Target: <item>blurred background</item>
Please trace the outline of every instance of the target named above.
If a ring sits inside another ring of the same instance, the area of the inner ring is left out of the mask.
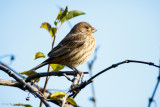
[[[15,54],[15,60],[10,64],[9,56],[2,59],[0,59],[18,72],[27,71],[46,59],[40,59],[34,60],[34,54],[39,51],[44,53],[46,55],[51,49],[52,39],[49,33],[44,29],[39,28],[42,22],[47,22],[54,26],[54,21],[56,18],[59,11],[59,7],[65,8],[68,4],[69,11],[74,10],[79,10],[84,12],[87,14],[76,17],[70,20],[72,26],[79,22],[84,21],[89,23],[98,30],[94,35],[96,39],[96,46],[100,46],[97,55],[97,59],[94,64],[92,73],[95,74],[113,64],[127,59],[131,59],[152,62],[159,65],[160,55],[160,0],[85,0],[60,0],[62,1],[48,0],[45,1],[41,0],[29,0],[25,1],[19,0],[1,0],[0,3],[0,56],[11,54]],[[94,79],[94,84],[96,93],[97,107],[146,107],[148,104],[148,100],[151,96],[157,80],[158,74],[158,69],[151,66],[141,64],[129,63],[130,64],[125,64],[109,71]],[[28,92],[24,92],[17,88],[8,87],[4,86],[0,86],[0,106],[8,107],[12,104],[20,103],[29,104],[35,107],[39,107],[39,99],[30,94],[30,101],[25,100],[28,95]],[[66,92],[71,84],[65,77],[51,77],[46,89],[53,89],[52,93],[58,90]],[[75,100],[80,107],[92,107],[93,103],[89,100],[92,96],[91,85],[89,85],[79,93]],[[57,34],[56,43],[57,45],[70,30],[70,26],[65,22]],[[160,90],[160,86],[154,99],[155,99],[157,106],[160,106],[160,95],[159,97]],[[2,71],[0,71],[0,79],[5,79],[14,80]],[[87,63],[76,68],[82,71],[88,71]],[[47,66],[37,70],[37,72],[46,72]],[[43,86],[45,79],[44,77],[40,81],[39,86]],[[84,80],[88,79],[90,75],[85,75]],[[71,70],[66,67],[64,70]],[[152,102],[153,107],[156,105]],[[53,103],[52,106],[56,106]]]

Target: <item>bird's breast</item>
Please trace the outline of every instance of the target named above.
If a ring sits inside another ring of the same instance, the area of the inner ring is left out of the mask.
[[[79,46],[71,49],[70,50],[70,51],[66,53],[67,54],[61,56],[61,57],[55,59],[53,63],[56,63],[69,66],[70,68],[70,66],[74,66],[75,67],[84,63],[90,58],[94,51],[95,47],[95,38],[92,36],[88,36],[86,39],[85,43],[82,45],[76,45]]]

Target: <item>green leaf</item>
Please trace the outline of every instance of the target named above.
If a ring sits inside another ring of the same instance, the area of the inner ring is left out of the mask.
[[[20,106],[29,107],[33,107],[31,105],[27,104],[13,104],[13,106]]]
[[[43,28],[47,30],[51,35],[53,37],[54,36],[52,30],[51,25],[49,23],[45,22],[41,24],[41,28]]]
[[[50,95],[51,100],[52,99],[59,99],[65,96],[66,93],[65,92],[57,91],[53,93]]]
[[[45,56],[42,52],[38,52],[35,54],[35,58],[33,59],[44,58],[45,58]]]
[[[56,20],[54,22],[55,26],[57,26],[59,22],[60,21]]]
[[[24,72],[20,72],[18,73],[28,76],[30,76],[38,73],[35,71],[25,71]]]
[[[85,14],[84,12],[76,10],[72,10],[74,11],[67,12],[69,13],[64,17],[61,19],[61,23],[64,23],[65,21],[69,21],[68,20],[77,16]]]
[[[61,8],[58,14],[56,19],[58,19],[56,20],[60,19],[60,17],[61,17],[64,10]]]
[[[66,6],[66,7],[62,14],[61,15],[60,19],[59,17],[60,20],[64,18],[68,13],[68,6]]]
[[[52,28],[53,36],[55,36],[55,31],[56,33],[57,28]]]
[[[35,71],[25,71],[23,72],[18,72],[21,74],[28,76],[28,77],[32,75],[37,74],[37,72]],[[38,83],[40,79],[41,78],[34,78],[33,81],[34,79],[36,83],[37,82]]]
[[[59,12],[55,21],[54,22],[55,26],[57,26],[60,21],[60,19],[64,10],[61,8]]]
[[[59,22],[60,22],[62,18],[66,16],[68,13],[68,8],[67,5],[64,11],[62,7],[59,12],[55,21],[54,22],[55,25],[57,26]]]
[[[55,92],[50,95],[50,99],[60,99],[66,95],[66,93],[65,92],[57,91]],[[67,102],[73,105],[73,106],[77,106],[76,102],[74,101],[73,97],[69,97],[67,100]]]
[[[54,71],[59,71],[64,68],[64,65],[56,64],[50,64],[53,70],[52,69],[52,73]]]
[[[77,105],[73,98],[74,97],[69,97],[67,100],[68,103],[72,104],[72,105],[77,107]]]
[[[85,14],[85,13],[81,11],[75,10],[68,12],[68,7],[67,5],[64,11],[63,8],[61,8],[54,23],[57,27],[57,25],[60,21],[62,25],[65,21],[69,21],[68,20],[77,16]]]

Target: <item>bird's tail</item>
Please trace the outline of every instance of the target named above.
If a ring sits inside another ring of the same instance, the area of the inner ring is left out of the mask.
[[[33,71],[39,68],[48,64],[48,63],[49,62],[45,61],[43,62],[30,70],[28,71]]]

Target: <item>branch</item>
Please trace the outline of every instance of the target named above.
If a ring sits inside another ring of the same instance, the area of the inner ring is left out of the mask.
[[[66,94],[61,100],[62,104],[61,103],[61,107],[65,107],[65,102],[66,104],[67,99],[69,96],[71,92],[70,91],[67,93]]]
[[[8,86],[15,87],[22,88],[22,86],[19,82],[10,80],[0,79],[0,85]]]
[[[128,63],[136,63],[145,64],[159,68],[160,68],[160,66],[156,65],[152,62],[148,62],[133,60],[127,60],[120,62],[112,65],[101,71],[96,74],[86,81],[82,82],[79,87],[77,87],[73,90],[79,90],[79,91],[76,92],[78,92],[77,95],[80,91],[82,89],[88,85],[89,84],[93,82],[93,79],[97,77],[103,73],[113,68],[115,68],[119,66],[120,65]],[[74,95],[70,95],[69,97],[73,96]]]
[[[47,76],[64,76],[64,74],[69,75],[73,75],[74,77],[77,73],[73,71],[53,71],[55,72],[50,72],[38,73],[34,75],[32,75],[26,78],[26,82],[29,82],[33,79]],[[88,74],[88,72],[83,72],[84,74]]]
[[[111,66],[101,71],[92,77],[88,80],[86,81],[89,82],[90,82],[95,78],[101,74],[113,68],[115,68],[120,65],[127,63],[138,63],[145,64],[159,68],[160,68],[160,66],[156,65],[152,62],[147,62],[134,60],[127,60],[120,62],[116,64],[111,65]]]
[[[65,107],[65,105],[67,101],[67,100],[70,96],[70,95],[73,91],[73,95],[77,93],[77,90],[73,90],[77,88],[74,88],[80,85],[79,84],[81,81],[83,77],[83,71],[80,76],[77,72],[77,75],[74,77],[72,85],[71,85],[69,90],[66,94],[61,100],[61,107]]]
[[[7,86],[15,87],[20,89],[23,90],[24,90],[22,86],[19,82],[10,80],[0,79],[0,85]],[[45,90],[44,97],[48,99],[46,100],[54,103],[58,105],[60,105],[60,101],[58,100],[48,100],[50,96],[52,93],[51,93],[47,91],[46,92]],[[38,90],[37,87],[33,86],[32,87],[34,90]],[[28,90],[27,88],[26,90]],[[42,89],[41,88],[41,90],[42,90]]]
[[[132,62],[133,63],[138,63],[150,65],[155,67],[160,68],[160,66],[153,64],[155,63],[149,62],[140,61],[132,60],[126,60],[121,62],[120,62],[112,65],[101,71],[86,81],[82,82],[79,86],[79,83],[82,78],[83,77],[79,77],[78,82],[79,80],[79,82],[74,85],[71,86],[70,89],[64,98],[61,99],[61,101],[65,104],[67,98],[73,96],[77,95],[80,91],[82,89],[92,82],[94,81],[92,80],[101,74],[111,69],[123,64]],[[17,84],[17,88],[19,83],[21,85],[20,88],[24,90],[26,89],[30,91],[30,92],[34,94],[42,101],[43,101],[44,104],[49,107],[50,106],[46,104],[48,104],[43,96],[42,97],[40,93],[39,95],[38,89],[32,88],[34,87],[26,83],[21,79],[13,72],[1,66],[0,65],[0,70],[4,71],[5,72],[10,76],[14,78],[14,79],[19,82],[17,83],[12,82],[7,85],[10,86],[12,85],[10,84],[14,85],[12,84]],[[60,76],[64,76],[64,73],[66,73],[68,75],[75,75],[71,73],[73,72],[59,72],[56,74],[56,72],[50,72],[48,73],[39,73],[35,75],[35,78],[46,76],[48,75],[49,76],[55,75]],[[153,100],[154,95],[157,89],[158,85],[160,81],[160,76],[158,78],[157,84],[153,93],[152,98],[150,98],[150,102],[149,102],[150,104]],[[3,81],[5,80],[0,80],[0,85],[5,85]],[[48,98],[49,97],[51,93],[48,92],[48,94],[46,98]],[[68,95],[72,92],[74,93],[72,95]],[[26,81],[29,80],[28,78],[32,78],[30,77],[29,76]],[[73,83],[73,85],[76,80],[77,82],[76,78]],[[159,75],[160,75],[160,71],[159,70]],[[83,73],[87,73],[89,72],[85,72]],[[42,75],[43,74],[45,75]],[[15,86],[16,88],[16,85]],[[59,103],[58,104],[59,106]]]
[[[4,71],[6,73],[11,77],[12,77],[22,85],[22,89],[25,90],[25,89],[29,90],[29,92],[33,93],[35,95],[44,103],[46,107],[50,107],[50,106],[42,95],[39,93],[42,93],[37,90],[36,91],[34,87],[33,89],[33,85],[32,87],[31,85],[27,83],[15,74],[13,71],[9,70],[2,66],[0,66],[0,70]]]

